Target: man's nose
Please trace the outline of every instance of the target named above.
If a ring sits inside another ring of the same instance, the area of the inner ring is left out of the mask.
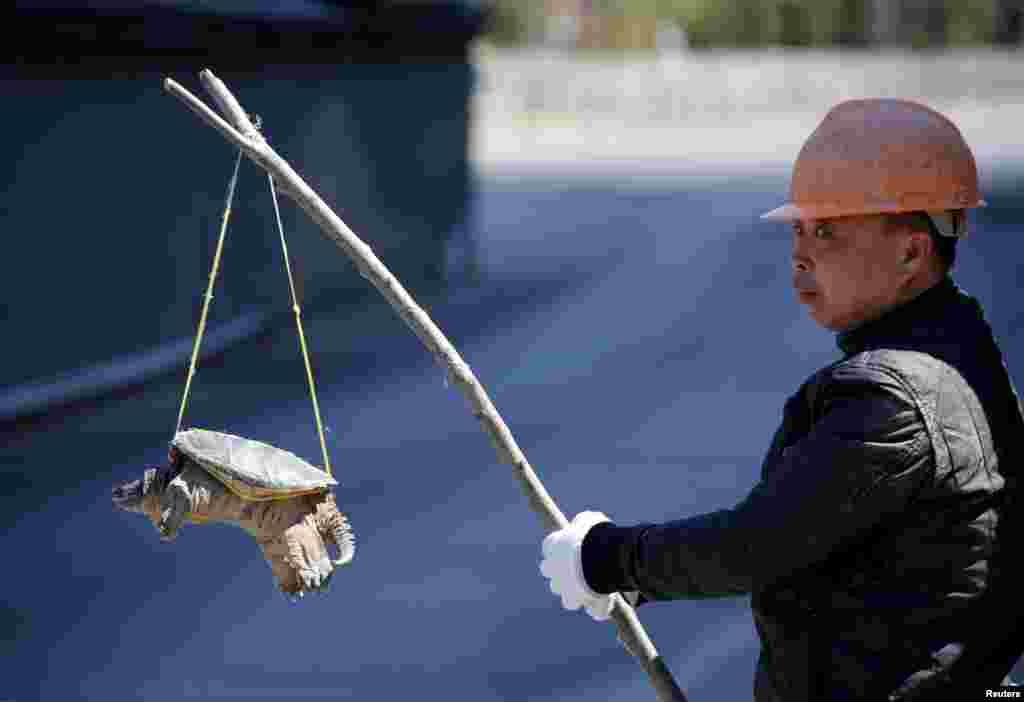
[[[803,236],[794,235],[792,239],[791,259],[793,271],[798,272],[805,272],[810,270],[811,266],[811,261],[807,254]]]

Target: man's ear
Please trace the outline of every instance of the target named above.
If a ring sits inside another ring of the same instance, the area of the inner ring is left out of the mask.
[[[913,232],[907,237],[905,245],[902,249],[903,255],[901,262],[902,268],[906,271],[910,271],[925,264],[930,258],[933,252],[933,243],[929,234],[917,232]]]

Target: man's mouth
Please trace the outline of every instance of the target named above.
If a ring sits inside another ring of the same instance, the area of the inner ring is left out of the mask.
[[[798,271],[793,274],[791,284],[797,294],[798,298],[801,302],[806,302],[810,300],[817,294],[815,281],[812,275],[806,271]]]
[[[807,285],[806,282],[800,281],[794,281],[792,287],[798,298],[801,303],[805,303],[811,301],[818,293],[815,288]]]

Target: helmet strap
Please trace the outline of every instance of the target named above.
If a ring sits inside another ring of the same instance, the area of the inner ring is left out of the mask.
[[[936,229],[942,236],[953,238],[964,238],[967,236],[966,215],[964,210],[945,210],[943,211],[930,211],[926,213],[928,215]]]

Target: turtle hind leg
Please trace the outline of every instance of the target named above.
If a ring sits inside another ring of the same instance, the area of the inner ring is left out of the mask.
[[[308,511],[302,519],[289,527],[281,534],[285,547],[284,557],[287,564],[292,568],[299,583],[300,591],[316,591],[320,589],[323,582],[333,570],[333,565],[329,555],[326,542],[317,523],[316,512],[307,501],[303,501]]]
[[[297,572],[288,559],[288,549],[283,537],[279,536],[263,541],[257,541],[265,560],[269,564],[276,588],[289,599],[297,598],[302,585]]]
[[[286,529],[257,536],[257,540],[270,567],[279,590],[289,597],[300,596],[306,592],[325,592],[336,567],[351,562],[354,551],[354,538],[347,520],[337,509],[332,496],[328,493],[324,496],[298,498],[267,503],[266,510],[278,512],[282,522],[291,522]],[[339,550],[339,557],[334,559],[330,547],[334,543]],[[274,520],[260,519],[261,523]]]

